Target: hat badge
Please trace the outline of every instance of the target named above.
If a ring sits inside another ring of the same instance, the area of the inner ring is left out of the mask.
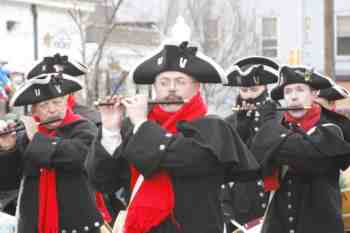
[[[55,63],[54,68],[56,71],[57,72],[63,72],[64,68],[63,66],[64,65],[56,64]]]
[[[35,88],[34,91],[35,96],[37,97],[41,95],[41,92],[39,88]]]
[[[59,85],[55,85],[55,87],[58,93],[61,94],[62,92],[61,86]]]
[[[307,70],[306,71],[304,77],[305,82],[309,82],[311,79],[312,69],[311,71]]]
[[[179,66],[184,69],[185,68],[188,61],[189,60],[183,57],[181,57],[179,61]]]
[[[163,61],[163,57],[162,56],[157,59],[157,63],[159,66],[162,65]]]

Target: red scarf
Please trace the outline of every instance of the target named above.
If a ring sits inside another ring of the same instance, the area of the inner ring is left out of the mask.
[[[59,213],[57,197],[56,184],[56,172],[54,169],[46,168],[40,168],[39,187],[39,196],[38,227],[39,233],[59,233]],[[80,119],[79,115],[73,113],[71,109],[68,107],[65,116],[60,125],[60,127],[71,123]],[[38,126],[38,132],[39,132],[50,137],[56,137],[56,131],[48,129],[44,126]],[[39,117],[33,116],[36,121],[40,121]]]
[[[175,204],[175,198],[171,179],[166,171],[161,171],[149,178],[150,179],[145,179],[128,208],[127,216],[125,224],[125,233],[144,233],[148,232],[153,228],[158,225],[170,215],[175,222],[173,211]],[[199,92],[188,102],[184,104],[177,112],[166,112],[158,105],[154,107],[148,116],[149,120],[155,121],[170,133],[177,133],[176,123],[181,120],[190,121],[204,116],[207,112],[207,107],[202,98]],[[133,188],[139,175],[139,173],[133,165],[131,165],[131,187]]]
[[[300,118],[294,118],[289,112],[285,112],[284,114],[284,118],[285,122],[290,123],[296,124],[306,132],[316,125],[315,124],[319,122],[320,118],[321,108],[318,104],[313,104],[311,108],[311,109],[308,110],[305,115]]]
[[[284,116],[284,121],[287,123],[292,123],[297,125],[301,128],[306,132],[312,128],[313,127],[319,122],[321,113],[321,108],[318,104],[313,104],[311,109],[310,109],[300,118],[296,118],[292,116],[289,112],[285,112],[283,116]],[[279,180],[279,170],[275,169],[277,170],[274,170],[272,176],[268,176],[264,177],[264,187],[265,191],[269,191],[276,190],[280,187]]]
[[[71,108],[72,109],[74,109],[74,107],[76,104],[76,100],[75,96],[71,94],[72,95],[68,95],[67,102],[67,106]]]
[[[110,223],[112,220],[112,218],[105,203],[103,195],[101,192],[96,192],[95,194],[95,198],[96,206],[105,222]]]

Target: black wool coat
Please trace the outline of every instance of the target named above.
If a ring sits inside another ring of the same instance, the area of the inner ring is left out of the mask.
[[[251,180],[240,182],[239,181],[222,186],[222,206],[224,213],[225,221],[231,233],[236,227],[229,221],[233,219],[242,225],[263,216],[266,210],[268,202],[269,193],[264,191],[263,182],[260,178],[256,180]],[[252,145],[252,141],[257,132],[259,131],[262,124],[263,123],[259,113],[255,111],[248,112],[246,111],[242,111],[229,115],[225,120],[233,127],[235,127],[239,135],[249,149]],[[253,100],[249,100],[251,104],[258,105],[264,104],[268,95],[267,92],[263,92],[260,96]],[[255,158],[258,162],[262,160],[261,154],[253,154]],[[239,96],[237,102],[242,102]]]
[[[219,199],[220,193],[220,185],[230,180],[239,178],[239,173],[246,171],[250,173],[258,169],[257,163],[240,139],[235,130],[222,120],[217,118],[207,117],[190,122],[179,122],[177,126],[178,134],[169,134],[155,122],[148,121],[142,124],[134,136],[132,129],[123,134],[123,142],[116,150],[112,156],[107,153],[98,140],[93,145],[92,154],[88,157],[87,166],[90,180],[96,189],[105,192],[110,192],[119,188],[124,185],[129,189],[130,178],[129,163],[134,164],[140,173],[147,179],[160,170],[165,169],[169,174],[172,182],[175,195],[175,203],[174,216],[178,224],[180,224],[180,230],[169,217],[154,229],[150,233],[191,233],[195,232],[208,233],[222,233],[224,222]]]
[[[344,233],[341,210],[341,198],[339,184],[339,177],[340,169],[346,169],[350,163],[350,145],[345,139],[344,135],[345,131],[349,126],[349,122],[342,117],[329,112],[323,109],[321,115],[320,121],[311,129],[307,132],[304,132],[294,126],[278,121],[273,117],[267,120],[257,134],[252,147],[252,153],[262,153],[265,159],[262,163],[264,172],[268,173],[271,168],[279,168],[289,166],[284,178],[280,177],[281,186],[276,192],[269,207],[263,227],[262,233],[307,233],[311,232],[324,233]]]
[[[59,214],[59,222],[60,232],[97,232],[103,222],[99,213],[96,208],[94,196],[90,189],[84,165],[87,154],[91,144],[97,132],[95,125],[85,120],[79,120],[56,130],[57,134],[55,138],[50,138],[40,133],[36,133],[32,141],[29,142],[25,134],[21,134],[17,138],[16,148],[11,151],[0,152],[0,190],[10,190],[20,187],[19,196],[19,206],[18,233],[38,233],[38,200],[40,168],[54,168],[56,172],[56,184]]]

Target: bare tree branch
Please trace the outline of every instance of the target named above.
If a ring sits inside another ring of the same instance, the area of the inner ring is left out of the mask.
[[[102,34],[103,36],[101,40],[98,44],[98,47],[92,57],[89,63],[87,64],[91,65],[95,61],[96,57],[98,62],[99,61],[103,54],[103,49],[105,45],[105,44],[109,38],[110,35],[117,25],[117,23],[115,20],[115,18],[116,14],[120,7],[123,1],[124,0],[118,0],[117,6],[112,9],[112,13],[110,17],[106,20],[106,24],[107,26],[104,30]],[[108,0],[104,0],[106,1]]]
[[[85,76],[84,79],[87,102],[91,102],[93,99],[98,97],[98,87],[99,85],[98,78],[100,75],[100,64],[105,50],[106,44],[111,34],[118,24],[115,19],[118,11],[124,0],[119,0],[115,5],[113,0],[105,0],[96,4],[100,4],[104,7],[105,13],[105,20],[102,25],[96,25],[96,23],[89,19],[89,15],[83,12],[79,6],[79,0],[73,0],[75,7],[71,10],[67,10],[68,15],[72,20],[76,27],[79,33],[81,44],[81,52],[83,63],[87,64],[88,67],[92,68],[93,73],[88,75],[89,77]],[[87,62],[87,56],[86,37],[87,29],[91,26],[99,26],[102,30],[100,39],[97,43],[97,47],[94,51],[92,55]]]

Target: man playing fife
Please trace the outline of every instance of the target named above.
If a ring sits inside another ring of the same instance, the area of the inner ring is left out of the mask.
[[[15,133],[7,134],[0,137],[0,190],[9,190],[19,188],[19,196],[17,206],[18,232],[32,233],[99,232],[100,227],[103,223],[101,216],[97,210],[88,183],[84,163],[90,146],[97,132],[96,126],[75,114],[67,105],[67,95],[81,89],[82,85],[77,80],[70,76],[59,72],[47,72],[42,69],[42,73],[28,79],[17,91],[11,99],[11,105],[16,106],[31,105],[32,116],[23,116],[22,120],[26,130]],[[12,129],[14,124],[0,120],[0,132]],[[55,122],[45,125],[38,124],[51,119],[59,119]]]
[[[273,195],[265,217],[262,233],[307,233],[311,232],[324,233],[344,233],[344,227],[341,214],[341,198],[339,184],[339,177],[340,169],[346,169],[350,161],[350,146],[345,135],[349,128],[349,122],[342,116],[324,109],[313,102],[317,96],[317,90],[331,87],[331,82],[326,78],[306,67],[297,67],[283,66],[280,70],[280,84],[272,90],[271,97],[275,100],[284,100],[288,108],[298,108],[298,110],[290,110],[284,113],[281,121],[277,116],[276,104],[268,103],[258,108],[264,123],[253,141],[252,151],[254,154],[261,153],[264,159],[261,163],[265,177],[269,177],[270,182],[267,188],[271,190]]]
[[[220,185],[237,176],[236,169],[257,169],[257,165],[254,159],[240,139],[235,130],[219,118],[206,116],[207,107],[200,93],[200,83],[220,83],[224,77],[220,68],[211,60],[198,52],[196,47],[189,47],[187,41],[178,45],[165,45],[162,50],[138,65],[130,75],[136,84],[153,84],[157,100],[168,101],[187,100],[182,104],[160,104],[153,106],[148,106],[147,98],[139,95],[128,98],[112,97],[108,101],[116,103],[111,107],[100,107],[103,129],[102,138],[93,145],[92,155],[87,162],[90,180],[98,190],[106,192],[115,190],[123,185],[132,192],[123,229],[127,233],[165,232],[170,233],[191,233],[195,232],[208,233],[223,233],[224,223],[219,199]],[[122,123],[122,117],[124,108],[131,126]]]

